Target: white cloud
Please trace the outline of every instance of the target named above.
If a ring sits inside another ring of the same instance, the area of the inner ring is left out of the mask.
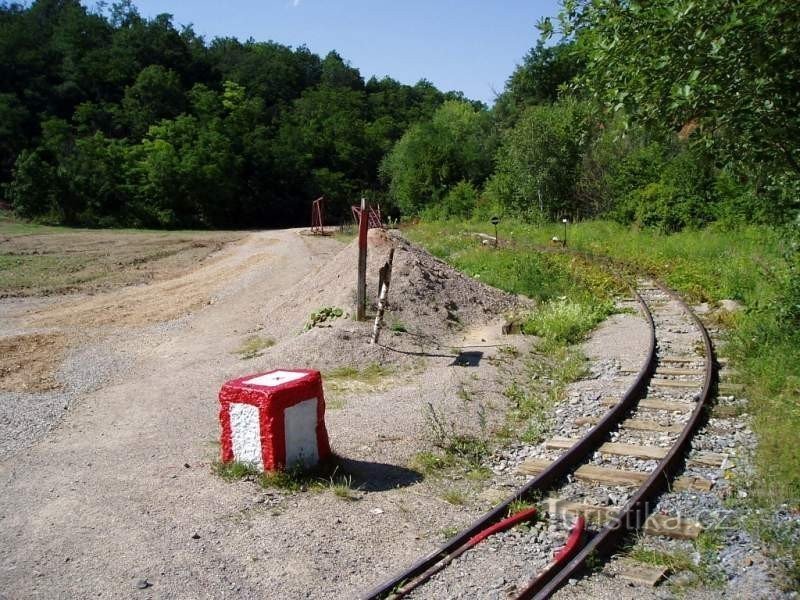
[[[302,0],[292,0],[292,5],[293,7],[297,7],[300,5],[301,1]]]

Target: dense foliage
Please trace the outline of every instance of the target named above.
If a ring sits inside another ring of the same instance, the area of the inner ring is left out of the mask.
[[[548,19],[539,24],[544,37],[531,49],[509,79],[492,112],[499,142],[492,173],[476,191],[475,210],[460,210],[483,220],[489,212],[500,212],[530,221],[607,216],[624,223],[670,232],[720,221],[730,224],[755,222],[778,223],[794,219],[800,207],[800,38],[796,35],[800,14],[792,0],[730,0],[708,3],[685,0],[644,1],[596,0],[565,0],[558,21],[562,38],[549,47],[542,40],[555,36],[557,27]],[[449,186],[432,186],[403,191],[406,209],[418,212],[428,206],[438,207]],[[455,165],[449,156],[440,156],[435,165],[425,165],[428,172],[449,171]],[[390,171],[393,193],[399,180],[422,176],[399,168]],[[432,127],[429,121],[416,126],[417,134]],[[453,212],[437,210],[439,217]]]
[[[425,80],[411,87],[387,78],[364,81],[359,72],[334,51],[323,57],[274,43],[218,38],[207,43],[189,28],[176,29],[168,15],[143,20],[128,0],[116,3],[102,13],[90,12],[76,0],[36,0],[28,7],[0,2],[0,183],[18,216],[71,224],[176,227],[280,226],[307,222],[310,199],[325,194],[331,221],[346,217],[348,205],[364,194],[398,215],[482,219],[500,213],[532,221],[600,216],[669,232],[715,222],[791,222],[800,207],[800,36],[800,13],[791,0],[728,0],[704,4],[689,0],[564,0],[559,20],[539,23],[543,35],[517,67],[491,110],[456,93],[443,94]]]
[[[207,43],[189,28],[176,29],[168,14],[144,20],[129,0],[118,2],[102,13],[89,11],[77,0],[37,0],[30,5],[0,3],[0,181],[5,183],[5,196],[19,216],[59,223],[112,226],[192,227],[275,226],[308,222],[310,200],[323,194],[328,198],[328,219],[334,220],[348,214],[347,206],[363,194],[385,202],[377,169],[384,155],[413,123],[431,116],[445,100],[464,101],[460,94],[443,94],[425,80],[411,87],[388,78],[364,81],[359,72],[333,51],[323,58],[302,47],[294,49],[274,43],[219,38]]]

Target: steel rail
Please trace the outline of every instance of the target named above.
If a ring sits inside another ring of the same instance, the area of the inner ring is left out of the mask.
[[[617,404],[607,411],[603,418],[579,440],[543,471],[490,511],[486,513],[435,550],[422,558],[406,569],[361,595],[362,600],[379,600],[387,597],[405,582],[414,579],[437,563],[443,560],[477,534],[506,516],[509,507],[513,502],[526,498],[534,491],[548,488],[571,472],[604,442],[606,436],[624,417],[637,401],[644,396],[656,365],[656,351],[655,324],[648,305],[634,289],[634,294],[649,327],[649,338],[647,355],[634,381]]]
[[[684,465],[686,451],[690,449],[689,442],[702,421],[715,381],[715,360],[711,339],[702,322],[683,299],[676,293],[658,282],[655,284],[665,293],[679,303],[692,319],[702,336],[705,350],[705,362],[703,386],[698,401],[678,439],[648,478],[614,518],[591,540],[542,588],[535,578],[517,598],[539,600],[549,598],[561,587],[582,570],[588,557],[594,554],[605,555],[611,554],[613,549],[627,533],[641,528],[650,513],[650,501],[666,490],[671,480]]]

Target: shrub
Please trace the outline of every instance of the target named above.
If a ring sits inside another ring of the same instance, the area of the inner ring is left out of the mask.
[[[523,327],[525,333],[537,335],[554,344],[571,344],[579,341],[596,325],[614,311],[610,303],[594,304],[589,304],[563,298],[547,302],[533,313],[525,323]]]

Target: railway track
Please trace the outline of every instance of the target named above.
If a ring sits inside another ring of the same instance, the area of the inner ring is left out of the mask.
[[[618,397],[598,397],[582,407],[583,416],[561,419],[553,430],[555,435],[534,450],[534,455],[520,464],[517,471],[532,478],[509,497],[431,553],[361,596],[366,599],[451,596],[450,590],[464,587],[463,578],[477,579],[469,594],[484,596],[479,583],[486,574],[485,564],[503,561],[510,573],[502,580],[511,582],[502,596],[521,598],[548,598],[600,557],[609,558],[631,532],[640,531],[673,537],[690,536],[696,524],[676,516],[652,514],[658,497],[668,490],[709,490],[714,482],[699,476],[677,476],[685,466],[691,439],[702,422],[715,384],[715,360],[711,340],[699,318],[680,297],[650,280],[639,280],[633,300],[650,329],[646,357],[627,389]],[[495,543],[489,536],[525,518],[535,517],[548,516],[516,536],[515,552],[504,552],[502,538],[510,533],[498,533]],[[537,499],[540,508],[525,515],[511,515],[522,502]],[[692,460],[714,464],[721,458],[711,455],[694,456]]]

